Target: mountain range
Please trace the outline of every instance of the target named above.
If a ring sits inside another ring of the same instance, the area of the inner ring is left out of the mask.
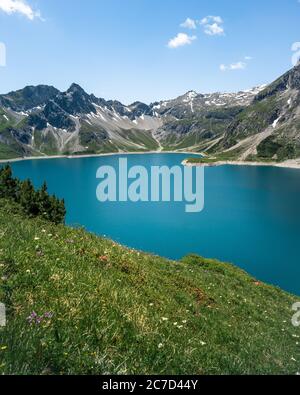
[[[35,156],[93,154],[113,152],[180,151],[200,152],[229,159],[250,160],[269,159],[281,161],[300,157],[300,63],[271,84],[235,93],[219,93],[201,94],[191,91],[175,99],[157,102],[148,105],[141,102],[125,105],[118,101],[102,99],[87,93],[78,84],[72,84],[66,92],[62,92],[51,86],[42,85],[32,86],[0,96],[0,159]]]

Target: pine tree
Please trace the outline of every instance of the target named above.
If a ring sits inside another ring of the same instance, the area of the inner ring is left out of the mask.
[[[51,205],[51,209],[49,212],[49,220],[57,224],[60,223],[64,223],[66,212],[64,201],[59,199],[54,196],[52,196],[50,197]]]
[[[6,165],[1,169],[0,174],[0,198],[11,198],[16,199],[17,194],[18,184],[17,180],[12,177],[12,171],[10,165]]]
[[[38,203],[39,214],[43,217],[48,220],[51,220],[51,210],[52,206],[50,197],[48,193],[47,188],[46,182],[44,182],[41,188],[37,193]]]
[[[64,199],[61,200],[57,199],[56,207],[57,207],[55,222],[58,223],[64,223],[65,221],[66,212],[65,203]]]
[[[0,198],[12,199],[22,206],[26,214],[34,217],[36,216],[40,216],[49,221],[56,223],[64,223],[66,212],[64,200],[60,200],[54,196],[50,196],[47,189],[47,186],[45,182],[39,190],[35,191],[34,187],[30,180],[26,180],[22,182],[12,176],[11,166],[7,165],[0,169]]]
[[[31,216],[37,216],[39,213],[38,196],[37,192],[35,192],[34,188],[30,180],[26,180],[22,182],[21,181],[19,199],[20,203],[24,209],[25,212]]]

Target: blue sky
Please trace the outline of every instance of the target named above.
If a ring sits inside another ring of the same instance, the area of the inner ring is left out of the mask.
[[[65,91],[72,82],[77,82],[88,92],[107,99],[117,99],[127,104],[136,100],[148,103],[158,100],[172,98],[191,90],[200,92],[235,91],[270,82],[292,67],[292,44],[300,41],[300,2],[295,0],[86,0],[0,0],[0,41],[6,45],[7,67],[0,67],[0,92],[4,93],[33,84],[49,84]]]

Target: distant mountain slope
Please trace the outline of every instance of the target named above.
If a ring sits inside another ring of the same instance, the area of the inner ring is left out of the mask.
[[[120,102],[96,97],[88,94],[78,85],[73,83],[65,93],[49,86],[27,87],[21,90],[0,96],[0,159],[28,156],[114,152],[161,150],[185,150],[225,155],[230,158],[249,159],[270,159],[283,160],[300,156],[300,120],[299,65],[268,86],[262,86],[249,90],[236,93],[219,93],[201,94],[191,91],[173,100],[156,102],[149,105],[139,102],[126,106]]]
[[[150,107],[142,103],[135,103],[130,106],[125,106],[121,103],[116,101],[107,101],[97,98],[93,95],[88,95],[78,84],[73,84],[66,92],[60,92],[50,87],[38,86],[11,93],[0,97],[1,108],[0,117],[0,153],[2,147],[2,157],[18,156],[66,154],[70,153],[136,151],[158,150],[159,144],[152,135],[152,131],[162,124],[158,118],[153,117],[153,113]]]
[[[166,149],[177,149],[192,148],[195,150],[203,150],[209,146],[213,140],[221,136],[229,124],[245,107],[249,105],[257,93],[261,91],[264,87],[258,87],[251,90],[235,93],[223,93],[201,94],[191,91],[173,100],[156,103],[152,106],[153,110],[163,119],[163,125],[156,131],[155,135]]]
[[[300,157],[300,64],[299,64],[267,87],[257,95],[252,103],[236,116],[232,123],[228,126],[224,137],[213,150],[220,151],[231,152],[240,159],[262,158],[282,160],[287,159],[291,159]]]

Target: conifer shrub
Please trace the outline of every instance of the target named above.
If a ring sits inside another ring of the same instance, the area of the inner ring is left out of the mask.
[[[65,222],[66,209],[64,200],[59,199],[55,196],[48,193],[47,186],[45,182],[39,190],[35,190],[34,186],[30,180],[22,181],[13,177],[11,166],[7,164],[2,168],[0,170],[0,198],[10,199],[20,204],[23,210],[28,216],[33,217],[40,216],[47,220],[56,224]]]

